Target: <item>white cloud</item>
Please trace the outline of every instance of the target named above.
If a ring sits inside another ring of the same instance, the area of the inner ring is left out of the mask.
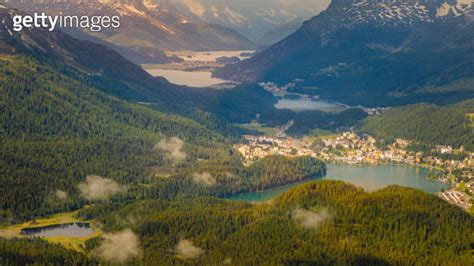
[[[76,185],[80,192],[81,197],[90,200],[104,200],[118,193],[123,192],[125,188],[113,180],[105,178],[99,176],[91,175],[92,176],[87,176],[86,181]]]
[[[168,153],[168,157],[175,163],[179,163],[186,159],[187,155],[183,150],[184,143],[181,139],[174,137],[171,138],[167,140],[162,140],[154,147],[156,148],[167,152]]]
[[[65,200],[69,197],[68,196],[67,192],[57,189],[59,190],[56,190],[55,194],[56,198],[61,200]]]
[[[328,210],[325,208],[317,212],[313,212],[308,210],[297,208],[299,209],[295,209],[292,213],[292,217],[295,222],[300,225],[306,228],[311,229],[316,229],[324,222],[330,219],[331,217]]]
[[[206,172],[202,173],[194,173],[193,176],[193,181],[199,184],[207,186],[212,186],[216,185],[217,182],[215,178],[210,174]]]
[[[142,252],[140,248],[139,238],[135,234],[134,232],[129,229],[120,232],[107,234],[103,235],[104,240],[96,250],[94,250],[94,254],[103,260],[108,262],[117,263],[124,263],[133,258],[141,256]]]
[[[185,260],[198,258],[203,252],[203,250],[198,247],[194,246],[194,244],[189,240],[184,239],[184,240],[179,241],[179,242],[176,246],[175,251],[178,258],[183,259]]]

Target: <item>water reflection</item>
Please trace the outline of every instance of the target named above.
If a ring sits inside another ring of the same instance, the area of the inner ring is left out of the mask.
[[[340,104],[327,102],[320,100],[313,100],[304,98],[306,99],[283,99],[279,100],[277,104],[275,104],[275,108],[280,109],[287,109],[295,111],[306,111],[317,110],[325,112],[337,113],[346,110],[346,108]]]
[[[415,188],[434,194],[449,187],[447,184],[427,179],[430,170],[423,168],[417,168],[408,166],[396,165],[353,165],[335,164],[329,163],[326,177],[320,178],[315,178],[304,181],[292,183],[287,185],[274,188],[258,192],[250,192],[232,196],[228,199],[239,201],[252,202],[263,202],[271,199],[295,187],[307,182],[324,179],[333,180],[337,180],[347,182],[363,188],[368,192],[383,188],[390,185],[396,185]]]
[[[55,224],[42,227],[37,227],[25,228],[20,231],[22,235],[42,237],[71,237],[76,238],[87,237],[93,235],[95,231],[91,227],[89,223],[67,223],[65,224]]]

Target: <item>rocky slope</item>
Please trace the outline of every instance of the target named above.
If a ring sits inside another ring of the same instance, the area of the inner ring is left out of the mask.
[[[298,19],[303,20],[311,18],[326,8],[331,0],[287,0],[283,1],[279,0],[261,0],[257,1],[249,0],[241,0],[237,1],[227,0],[175,0],[176,7],[190,15],[200,18],[205,21],[231,28],[243,34],[250,39],[258,42],[266,34],[277,29],[283,25]]]
[[[291,22],[285,23],[276,27],[265,34],[260,38],[259,38],[257,42],[263,45],[271,45],[276,43],[280,41],[294,33],[302,26],[304,21],[301,19],[297,19],[292,21]]]
[[[254,44],[233,30],[220,26],[207,23],[197,18],[192,18],[183,14],[169,1],[165,0],[102,0],[98,1],[86,0],[81,1],[69,0],[62,1],[52,0],[35,0],[29,1],[22,0],[11,4],[20,9],[29,12],[35,11],[56,14],[60,13],[75,15],[106,15],[113,16],[118,14],[121,18],[121,28],[104,30],[98,33],[86,32],[90,35],[74,32],[69,32],[77,37],[94,41],[99,40],[120,52],[136,63],[160,63],[172,61],[174,59],[166,57],[163,51],[184,50],[202,51],[207,50],[237,50],[254,49]]]
[[[462,0],[446,2],[442,0],[398,0],[394,1],[352,0],[334,0],[325,12],[304,23],[303,27],[291,36],[250,59],[217,71],[216,76],[247,82],[264,81],[272,81],[283,84],[297,80],[296,91],[312,94],[317,94],[351,104],[384,105],[423,101],[438,102],[455,101],[473,96],[474,60],[472,52],[474,45],[473,0]]]

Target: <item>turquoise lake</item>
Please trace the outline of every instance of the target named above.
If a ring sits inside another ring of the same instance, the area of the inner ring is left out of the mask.
[[[301,182],[296,182],[286,185],[258,192],[250,192],[232,196],[227,199],[238,201],[253,202],[261,202],[269,200],[297,186],[311,181],[320,180],[338,180],[351,183],[364,189],[369,192],[383,188],[389,185],[397,185],[419,189],[435,195],[440,191],[449,187],[447,184],[427,179],[427,175],[431,172],[429,169],[398,165],[355,165],[333,164],[328,164],[328,171],[325,177],[309,179]]]

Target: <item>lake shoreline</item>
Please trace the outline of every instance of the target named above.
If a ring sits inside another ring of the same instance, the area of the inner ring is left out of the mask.
[[[378,190],[391,185],[398,185],[418,189],[435,195],[444,189],[448,189],[450,187],[445,183],[437,182],[427,177],[431,170],[427,168],[401,164],[380,164],[376,165],[370,164],[363,164],[355,165],[340,163],[329,163],[326,175],[321,177],[311,177],[304,180],[293,182],[283,185],[274,187],[259,191],[247,192],[221,197],[227,200],[245,202],[262,203],[270,200],[296,187],[306,183],[314,181],[329,180],[343,181],[364,189],[365,191],[370,192]],[[334,174],[333,171],[335,166],[337,167],[341,166],[345,168],[351,168],[349,172],[354,172],[355,168],[363,169],[364,171],[368,168],[387,167],[381,169],[388,170],[400,170],[395,174],[392,173],[391,181],[395,181],[398,174],[401,173],[405,173],[405,178],[404,182],[382,182],[378,185],[374,186],[373,181],[381,181],[385,180],[384,177],[375,176],[373,172],[371,177],[364,181],[372,181],[367,183],[365,188],[362,182],[364,178],[359,178],[358,182],[352,182],[348,179],[356,179],[356,174],[351,177],[342,178],[342,173],[338,174]],[[413,176],[407,176],[408,171],[412,171]],[[410,178],[413,186],[407,185]]]
[[[240,83],[229,80],[220,79],[213,76],[213,72],[215,69],[223,67],[233,62],[226,62],[223,58],[233,58],[239,61],[250,57],[246,54],[251,54],[256,51],[244,50],[237,51],[203,51],[201,52],[185,51],[170,52],[169,55],[179,57],[182,61],[180,62],[164,64],[143,64],[141,67],[152,76],[165,78],[171,83],[179,85],[186,86],[193,88],[202,88],[225,89],[233,88]]]

